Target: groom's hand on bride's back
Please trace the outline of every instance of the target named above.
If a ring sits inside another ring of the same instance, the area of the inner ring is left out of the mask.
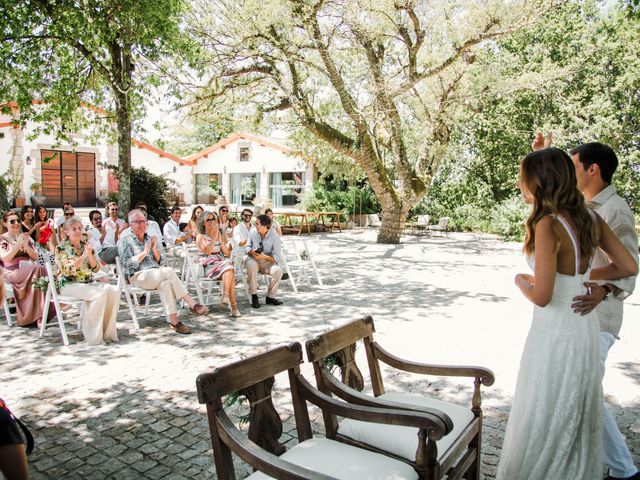
[[[575,312],[585,315],[591,312],[607,295],[607,291],[600,285],[594,282],[585,282],[584,285],[587,289],[587,293],[584,295],[580,295],[573,298],[573,302],[571,306]]]

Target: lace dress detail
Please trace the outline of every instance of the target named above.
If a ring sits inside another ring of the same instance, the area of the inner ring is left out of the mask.
[[[558,219],[567,231],[572,241],[576,259],[574,275],[556,274],[552,298],[546,307],[534,306],[533,320],[525,344],[496,479],[501,480],[600,480],[602,476],[602,392],[599,369],[599,327],[597,315],[593,312],[584,316],[573,312],[571,307],[573,296],[585,294],[584,282],[589,280],[590,264],[585,273],[580,274],[580,251],[574,233],[565,219],[558,215]],[[527,258],[531,266],[533,259]]]
[[[219,279],[225,271],[233,269],[232,263],[221,254],[220,241],[215,241],[205,234],[204,236],[208,243],[214,243],[214,247],[211,254],[200,253],[199,256],[200,263],[203,267],[205,276],[212,279]]]

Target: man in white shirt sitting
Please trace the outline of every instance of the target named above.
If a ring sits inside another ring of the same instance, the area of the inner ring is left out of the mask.
[[[164,224],[163,231],[164,241],[168,252],[173,255],[180,258],[184,258],[184,250],[181,244],[192,242],[193,236],[191,232],[187,230],[183,233],[180,229],[180,220],[182,213],[180,206],[174,206],[171,210],[171,218]]]
[[[105,263],[110,264],[115,264],[115,258],[118,254],[118,250],[115,238],[115,232],[113,228],[103,226],[103,220],[101,212],[97,210],[93,210],[89,214],[89,218],[91,223],[86,229],[90,236],[90,241],[98,255],[99,259]]]
[[[234,248],[246,246],[249,238],[250,232],[254,227],[252,227],[251,222],[253,215],[253,213],[249,208],[244,208],[241,214],[241,222],[234,228],[232,237],[234,245]]]
[[[106,208],[106,212],[107,218],[103,220],[103,224],[105,228],[110,228],[114,230],[115,234],[115,241],[116,243],[121,234],[128,226],[127,222],[123,219],[118,217],[118,204],[115,202],[109,202]]]

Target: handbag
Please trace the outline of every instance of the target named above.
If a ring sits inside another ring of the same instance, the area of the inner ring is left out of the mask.
[[[46,245],[50,239],[53,234],[53,229],[51,225],[51,222],[47,222],[45,226],[40,229],[40,236],[38,242],[43,245]]]
[[[8,428],[13,431],[8,433],[16,433],[18,427],[21,431],[26,441],[26,454],[28,455],[32,453],[34,446],[34,440],[33,436],[29,430],[23,422],[12,414],[12,413],[1,398],[0,401],[0,415],[5,414],[8,418]]]

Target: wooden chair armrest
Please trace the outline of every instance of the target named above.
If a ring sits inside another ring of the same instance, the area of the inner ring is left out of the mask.
[[[279,480],[335,480],[334,478],[317,472],[312,471],[286,461],[271,453],[263,449],[251,441],[238,430],[223,410],[214,411],[214,416],[218,425],[218,432],[221,439],[232,451],[250,465],[260,471]]]
[[[350,387],[331,374],[328,370],[324,369],[323,374],[323,378],[329,383],[325,383],[333,394],[345,401],[349,403],[366,406],[395,409],[393,410],[405,410],[431,414],[437,415],[447,422],[451,421],[446,413],[436,409],[423,406],[399,403],[390,401],[382,398],[364,394]]]
[[[322,409],[341,417],[370,422],[383,424],[414,427],[426,431],[429,438],[433,440],[439,440],[453,429],[453,423],[446,413],[435,410],[431,412],[419,412],[386,406],[381,402],[374,401],[377,406],[368,406],[352,404],[337,400],[315,388],[301,375],[296,375],[301,396],[307,401]]]
[[[493,372],[487,368],[476,366],[435,365],[409,361],[396,356],[388,352],[374,342],[372,346],[375,352],[376,358],[388,365],[400,370],[420,374],[444,376],[470,377],[479,379],[483,386],[492,386],[495,379]]]

